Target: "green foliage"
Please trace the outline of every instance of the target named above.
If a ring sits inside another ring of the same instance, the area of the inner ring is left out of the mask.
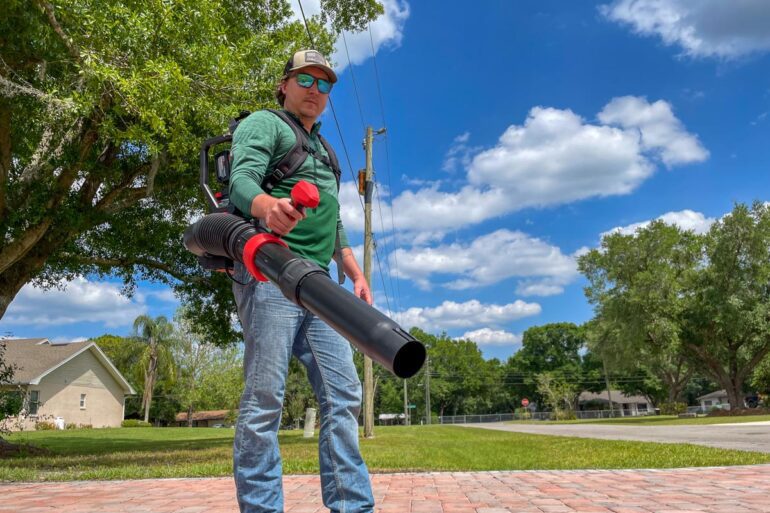
[[[176,367],[172,350],[172,346],[177,343],[174,327],[164,316],[153,318],[145,314],[134,319],[134,337],[141,343],[142,347],[139,357],[139,368],[143,373],[143,391],[141,407],[144,411],[144,420],[149,421],[154,391],[160,377],[164,376],[172,382],[176,381]]]
[[[580,387],[573,383],[568,382],[564,376],[556,374],[552,372],[543,372],[536,376],[537,391],[539,396],[543,398],[544,403],[554,411],[557,420],[567,420],[571,414],[574,419],[574,412],[577,406],[577,399],[580,392]]]
[[[55,424],[52,422],[40,420],[40,421],[35,422],[35,430],[40,431],[55,430],[56,428]]]
[[[197,184],[198,152],[202,140],[224,132],[228,120],[245,108],[254,110],[274,105],[273,88],[290,53],[308,44],[303,24],[295,19],[286,0],[192,0],[115,2],[108,0],[59,0],[52,2],[6,0],[0,20],[0,230],[0,304],[7,305],[24,284],[31,280],[48,287],[79,274],[116,275],[124,280],[129,293],[140,278],[168,283],[193,311],[206,339],[218,344],[238,340],[229,318],[234,307],[229,281],[222,275],[206,276],[179,242],[189,219],[204,210]],[[323,1],[323,15],[309,20],[317,49],[330,54],[338,29],[363,27],[383,10],[374,0]]]
[[[770,205],[757,202],[750,208],[745,205],[736,205],[732,212],[713,224],[705,240],[704,257],[708,263],[694,280],[690,307],[685,318],[686,346],[693,356],[704,365],[704,370],[727,391],[730,403],[735,408],[743,408],[743,387],[758,366],[770,353],[770,240]]]
[[[146,422],[142,420],[136,419],[126,419],[121,422],[121,427],[127,428],[140,427],[152,427],[152,424],[150,422]]]
[[[430,384],[431,410],[440,416],[485,413],[490,412],[493,402],[493,390],[499,390],[499,364],[497,360],[488,361],[484,360],[476,344],[470,340],[455,340],[444,334],[437,336],[428,334],[417,328],[412,328],[409,333],[426,345],[429,359],[429,366],[425,366],[419,373],[409,380],[409,388],[408,392],[409,402],[418,406],[414,412],[418,417],[424,414],[424,390],[426,369],[430,371]],[[396,411],[403,411],[403,406]]]
[[[554,323],[529,328],[523,333],[522,348],[508,360],[505,372],[506,382],[511,384],[512,394],[519,399],[526,397],[532,402],[540,404],[544,402],[548,403],[550,399],[544,396],[538,381],[539,376],[546,374],[561,386],[570,386],[574,388],[576,396],[585,389],[593,389],[599,381],[600,374],[599,369],[600,364],[589,354],[585,353],[586,345],[586,334],[584,328],[571,323]]]
[[[594,249],[578,259],[580,271],[588,278],[589,285],[585,290],[586,295],[595,308],[597,316],[592,326],[592,349],[610,360],[608,364],[615,369],[622,368],[656,376],[664,385],[670,402],[677,399],[693,372],[682,349],[682,317],[689,304],[688,289],[696,273],[701,255],[702,237],[656,220],[630,236],[615,232],[602,238],[601,249]]]
[[[6,349],[6,342],[0,339],[0,436],[8,433],[3,426],[5,426],[4,420],[9,417],[17,416],[23,406],[23,394],[21,390],[7,387],[13,382],[16,367],[7,363],[4,358]]]

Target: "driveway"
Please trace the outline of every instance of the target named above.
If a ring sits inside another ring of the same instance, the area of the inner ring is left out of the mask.
[[[664,470],[481,472],[378,474],[371,476],[378,513],[564,513],[573,512],[596,513],[761,513],[770,513],[770,465],[736,467]],[[91,482],[41,483],[0,483],[0,513],[238,513],[232,477],[212,479],[179,479]],[[322,506],[318,476],[289,476],[284,478],[285,513],[320,513],[329,511]]]
[[[617,440],[628,440],[669,443],[688,443],[720,448],[770,453],[770,421],[738,424],[686,425],[651,426],[647,425],[613,425],[600,423],[582,424],[523,424],[491,423],[465,424],[460,426],[534,434]]]

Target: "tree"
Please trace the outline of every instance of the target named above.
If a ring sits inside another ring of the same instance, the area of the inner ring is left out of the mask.
[[[211,373],[218,355],[218,348],[214,345],[207,342],[197,333],[191,323],[184,315],[182,310],[176,319],[178,327],[171,350],[176,368],[177,376],[175,391],[176,397],[186,410],[188,427],[192,427],[194,413],[196,406],[201,404],[204,400],[205,389],[201,387],[203,380]]]
[[[740,204],[736,205],[731,213],[713,224],[705,240],[704,257],[707,263],[695,279],[689,298],[689,306],[684,316],[684,345],[702,365],[705,372],[726,390],[732,408],[742,408],[744,404],[744,386],[756,368],[770,352],[770,206],[756,201],[751,208]]]
[[[13,383],[16,367],[6,363],[5,358],[6,344],[4,340],[0,339],[0,445],[5,443],[2,439],[2,435],[8,434],[5,425],[5,419],[18,415],[23,406],[23,396],[21,390],[12,390],[5,388],[9,385]]]
[[[443,333],[438,336],[428,334],[417,328],[411,328],[410,334],[425,344],[430,360],[430,380],[431,410],[441,416],[448,414],[452,415],[481,413],[488,411],[491,394],[488,367],[480,351],[474,342],[469,340],[454,340]],[[409,392],[409,397],[420,397],[423,391],[417,388],[417,383],[425,383],[425,367],[410,380],[414,388]]]
[[[603,355],[612,352],[629,356],[628,362],[642,362],[665,386],[669,402],[677,401],[694,371],[682,349],[682,315],[690,303],[688,292],[700,263],[702,237],[658,220],[630,235],[615,233],[603,237],[600,249],[591,250],[578,259],[578,267],[590,282],[585,292],[605,333]]]
[[[593,385],[600,375],[594,365],[586,366],[583,356],[586,346],[586,337],[584,329],[572,323],[554,323],[541,326],[534,326],[524,332],[522,340],[522,348],[508,360],[506,367],[506,380],[511,386],[512,394],[520,398],[526,397],[537,402],[544,400],[548,403],[548,398],[542,395],[542,389],[537,378],[541,375],[548,374],[553,382],[575,385],[576,395]]]
[[[79,274],[115,275],[122,278],[130,292],[139,278],[167,282],[195,312],[209,339],[224,342],[237,340],[229,315],[235,309],[226,276],[203,277],[194,258],[183,249],[179,238],[190,217],[201,214],[203,207],[197,185],[198,150],[203,139],[223,132],[228,120],[245,108],[257,109],[273,104],[273,88],[288,54],[308,44],[303,24],[293,19],[286,0],[193,0],[114,2],[110,0],[6,0],[0,20],[0,239],[0,319],[21,287],[30,281],[48,287]],[[384,10],[375,0],[321,0],[322,16],[309,20],[317,49],[329,53],[339,29],[360,29]]]
[[[144,370],[143,381],[143,393],[141,407],[144,411],[144,421],[149,422],[151,404],[153,399],[153,392],[161,369],[170,375],[174,375],[175,369],[171,347],[174,342],[174,331],[173,326],[163,315],[154,319],[145,315],[136,318],[134,322],[134,335],[144,345],[140,358],[141,366]]]
[[[580,392],[580,386],[573,382],[569,382],[564,376],[558,375],[552,372],[544,372],[537,375],[535,379],[538,394],[542,397],[546,405],[551,407],[555,415],[556,419],[560,420],[566,418],[574,418],[574,414],[577,404],[577,398]]]

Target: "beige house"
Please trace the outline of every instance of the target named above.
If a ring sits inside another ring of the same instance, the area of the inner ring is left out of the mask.
[[[612,390],[611,394],[613,409],[622,416],[633,416],[654,414],[655,411],[653,406],[645,396],[628,396],[617,390]],[[600,393],[586,392],[582,392],[579,397],[578,403],[581,410],[597,408],[590,408],[591,405],[599,406],[603,409],[610,410],[609,393],[605,390]]]
[[[61,344],[53,343],[46,339],[10,339],[6,341],[5,362],[17,367],[14,376],[14,388],[18,388],[25,396],[25,406],[19,418],[7,419],[6,424],[12,429],[34,429],[36,421],[54,422],[59,417],[67,424],[88,425],[95,427],[119,427],[124,417],[125,396],[136,394],[131,386],[94,342],[81,342]]]

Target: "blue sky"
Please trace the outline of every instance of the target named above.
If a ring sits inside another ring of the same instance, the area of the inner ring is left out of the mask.
[[[574,257],[598,244],[602,233],[615,229],[628,230],[655,217],[701,232],[738,202],[768,201],[770,150],[770,13],[765,0],[719,1],[660,0],[484,2],[472,10],[466,2],[411,2],[387,0],[386,15],[371,26],[372,33],[347,34],[348,55],[341,41],[333,58],[341,74],[332,96],[353,169],[363,168],[363,125],[387,126],[387,135],[378,137],[374,150],[378,192],[374,218],[383,276],[375,265],[374,289],[377,305],[408,327],[417,324],[428,331],[475,339],[486,357],[507,358],[519,348],[521,334],[529,326],[562,321],[581,323],[591,318]],[[0,334],[75,339],[106,333],[128,334],[133,317],[141,313],[172,315],[177,303],[166,288],[144,283],[132,299],[120,295],[120,283],[92,281],[87,277],[68,284],[65,292],[24,288],[0,323]],[[342,189],[343,217],[352,243],[360,254],[363,216],[331,112],[326,111],[323,130],[345,163]],[[317,1],[304,0],[305,12],[317,12]],[[383,121],[376,70],[384,108]]]

